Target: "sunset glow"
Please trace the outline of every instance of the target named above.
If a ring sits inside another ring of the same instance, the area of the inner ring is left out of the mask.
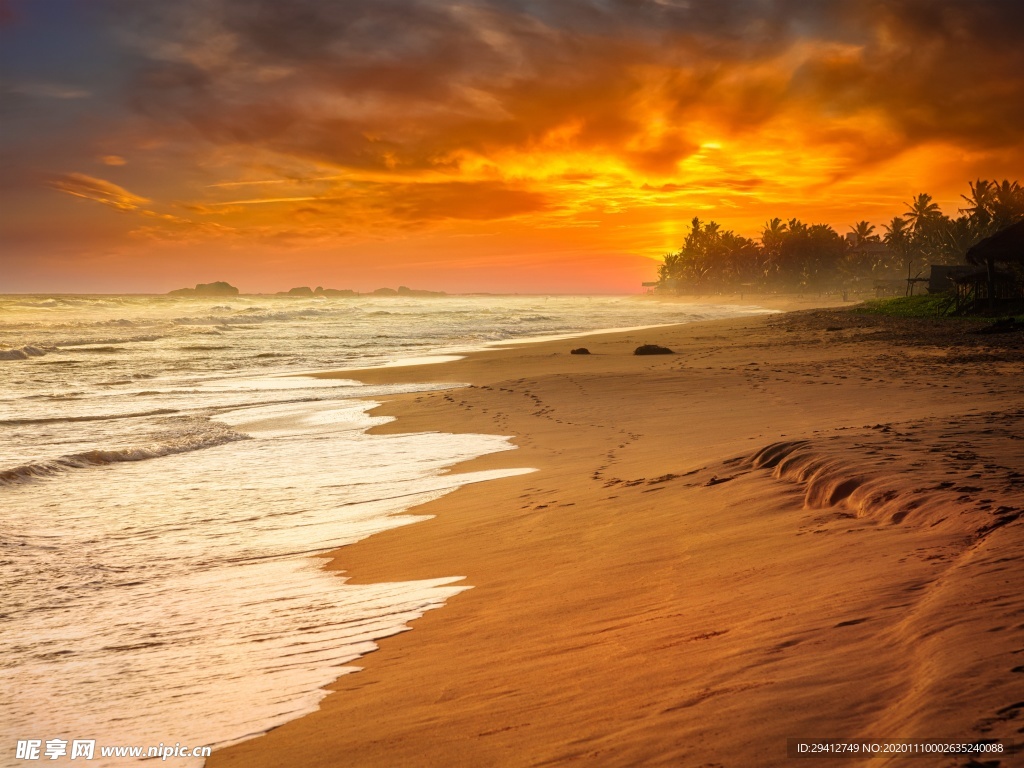
[[[227,279],[248,291],[273,291],[306,284],[365,290],[398,283],[445,291],[632,292],[654,276],[659,256],[679,246],[688,219],[696,215],[753,237],[772,216],[797,216],[845,231],[858,219],[880,223],[902,212],[911,196],[927,190],[947,213],[955,213],[970,179],[1024,177],[1024,50],[1019,45],[1023,11],[1002,2],[671,2],[516,1],[234,2],[125,3],[114,0],[14,0],[0,14],[5,83],[2,291],[162,291],[200,281]]]

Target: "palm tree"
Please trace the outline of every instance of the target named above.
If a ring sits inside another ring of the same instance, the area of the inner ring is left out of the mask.
[[[922,231],[929,222],[939,217],[941,213],[939,206],[935,203],[930,195],[926,193],[921,193],[916,196],[911,204],[907,204],[908,210],[904,215],[908,220],[911,231],[916,234]]]
[[[793,217],[786,225],[789,233],[796,235],[806,235],[808,231],[808,225]]]
[[[968,249],[987,235],[978,220],[969,216],[961,216],[956,219],[949,221],[947,225],[941,229],[939,243],[941,250],[941,257],[948,263],[963,263]]]
[[[776,254],[788,231],[787,225],[780,218],[776,217],[765,223],[761,236],[761,242],[764,249],[771,254]]]
[[[782,246],[789,228],[780,218],[776,217],[765,223],[761,236],[761,241],[765,258],[763,268],[765,278],[773,273],[777,273],[781,268],[780,259]]]
[[[776,242],[782,239],[787,230],[787,226],[780,218],[776,217],[765,223],[761,238],[763,246],[768,247],[768,242]]]
[[[971,205],[966,208],[959,209],[959,213],[966,213],[983,227],[987,227],[991,220],[995,192],[992,181],[979,179],[975,182],[969,182],[971,194],[960,196]]]
[[[908,222],[903,217],[895,216],[888,225],[882,225],[885,232],[883,241],[898,257],[900,263],[895,265],[901,269],[905,266],[909,269],[910,263],[911,241],[911,232]]]
[[[882,226],[886,233],[883,239],[884,243],[893,247],[903,242],[908,238],[909,232],[908,222],[901,217],[897,216],[892,219],[890,223]]]
[[[1024,215],[1024,191],[1016,181],[1005,180],[992,186],[992,216],[993,230],[998,231],[1009,226]]]
[[[866,221],[860,221],[850,228],[850,233],[854,235],[854,243],[859,246],[867,242],[877,242],[879,239],[878,235],[874,235],[875,226]]]

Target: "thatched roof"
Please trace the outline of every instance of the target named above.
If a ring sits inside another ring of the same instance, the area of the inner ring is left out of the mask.
[[[966,259],[969,263],[981,265],[990,262],[1024,262],[1024,219],[977,243],[967,251]]]

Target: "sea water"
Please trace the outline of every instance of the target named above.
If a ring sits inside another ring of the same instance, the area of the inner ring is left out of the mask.
[[[138,760],[100,756],[102,746],[221,746],[251,737],[314,709],[328,684],[383,638],[408,629],[411,621],[466,588],[456,564],[445,579],[364,585],[350,585],[312,556],[423,517],[397,514],[469,484],[531,470],[527,468],[456,474],[444,470],[471,457],[511,449],[510,436],[427,433],[377,436],[365,430],[388,419],[368,415],[379,397],[452,385],[364,386],[346,379],[322,380],[296,374],[398,363],[423,356],[450,356],[505,341],[697,320],[758,311],[754,308],[674,305],[621,298],[521,297],[372,298],[68,296],[0,296],[0,766],[26,765],[16,751],[36,739],[43,761],[69,765],[74,741],[95,742],[92,765],[126,765]],[[168,765],[202,765],[202,759],[171,758]],[[45,750],[62,751],[67,753],[50,761]]]

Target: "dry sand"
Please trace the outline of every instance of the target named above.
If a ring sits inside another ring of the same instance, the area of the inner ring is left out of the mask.
[[[467,486],[414,512],[436,518],[378,535],[333,553],[329,565],[359,583],[463,575],[471,587],[363,660],[364,671],[340,678],[318,712],[213,755],[207,766],[595,766],[969,765],[967,758],[797,761],[786,758],[786,738],[1024,739],[1024,518],[1024,401],[1020,388],[1024,349],[1021,334],[975,336],[964,323],[907,322],[822,310],[646,330],[483,352],[451,364],[360,372],[364,382],[427,380],[471,383],[464,388],[394,398],[375,412],[398,417],[379,431],[481,432],[514,435],[517,450],[480,458],[457,468],[536,467],[538,472]],[[677,355],[635,358],[631,350],[645,341],[668,344]],[[1000,766],[1021,765],[1024,755],[1003,753]],[[591,356],[566,354],[582,343]]]

